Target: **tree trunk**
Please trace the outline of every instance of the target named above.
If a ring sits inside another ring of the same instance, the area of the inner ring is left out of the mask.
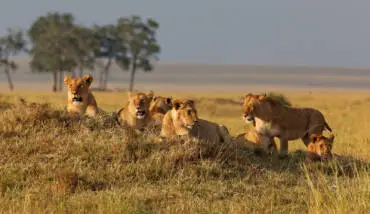
[[[133,90],[134,81],[136,69],[136,59],[134,58],[132,67],[131,72],[131,76],[130,80],[129,91],[132,92]]]
[[[12,92],[14,89],[14,88],[11,77],[10,73],[9,68],[7,65],[5,68],[5,74],[6,74],[9,86],[9,88]]]
[[[53,71],[53,82],[52,91],[55,92],[57,91],[57,71]]]
[[[108,75],[109,71],[112,61],[111,57],[110,59],[109,57],[107,64],[105,65],[103,70],[101,71],[99,85],[100,89],[105,90],[106,90]]]
[[[59,71],[59,91],[62,91],[63,89],[63,71]]]

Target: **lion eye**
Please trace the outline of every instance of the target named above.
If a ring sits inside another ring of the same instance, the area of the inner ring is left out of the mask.
[[[78,87],[83,88],[84,88],[84,85],[81,85]]]
[[[192,111],[191,113],[191,110],[189,110],[187,111],[188,115],[191,115]]]

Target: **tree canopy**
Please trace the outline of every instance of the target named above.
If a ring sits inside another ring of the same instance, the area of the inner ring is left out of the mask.
[[[49,72],[53,73],[53,90],[57,91],[58,73],[59,73],[60,90],[63,72],[73,72],[75,75],[78,70],[78,76],[82,76],[85,69],[92,70],[100,67],[99,88],[106,89],[110,70],[112,63],[116,64],[124,71],[130,71],[131,76],[130,80],[129,91],[133,90],[134,77],[137,70],[148,71],[153,71],[153,60],[158,60],[158,55],[161,51],[155,35],[160,25],[153,19],[142,20],[139,16],[120,17],[114,24],[87,26],[76,24],[74,16],[70,13],[66,13],[52,12],[39,17],[32,23],[27,33],[32,46],[29,52],[32,58],[30,64],[32,71]]]

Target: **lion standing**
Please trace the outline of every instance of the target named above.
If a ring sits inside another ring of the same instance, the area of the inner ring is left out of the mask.
[[[244,107],[243,117],[246,122],[254,122],[256,130],[261,136],[265,146],[269,146],[271,137],[278,137],[280,140],[280,152],[285,155],[288,151],[288,141],[300,138],[307,147],[310,142],[310,136],[313,134],[321,134],[325,130],[332,132],[331,128],[328,125],[322,113],[316,109],[310,108],[296,108],[288,106],[281,101],[265,95],[259,95],[247,94],[244,99],[243,109]]]
[[[88,116],[96,116],[99,110],[95,99],[89,88],[94,78],[90,75],[86,75],[81,78],[72,78],[68,76],[65,77],[64,82],[68,89],[68,98],[67,111],[72,114],[85,114]]]

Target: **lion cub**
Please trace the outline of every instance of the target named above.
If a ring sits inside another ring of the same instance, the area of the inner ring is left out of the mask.
[[[146,126],[150,124],[151,120],[151,116],[149,110],[150,104],[152,100],[153,96],[153,92],[150,92],[147,94],[140,92],[136,92],[138,93],[130,93],[128,97],[128,101],[126,105],[118,111],[117,115],[117,119],[120,125],[126,125],[134,129],[138,130],[143,131]]]
[[[306,157],[306,161],[308,162],[319,161],[329,159],[333,157],[333,155],[331,151],[332,149],[334,139],[334,135],[330,134],[329,138],[326,137],[320,134],[312,134],[310,138],[310,142],[308,146],[308,149]]]
[[[64,82],[68,90],[68,98],[67,111],[72,114],[85,114],[88,116],[96,116],[99,110],[95,99],[89,88],[94,78],[90,75],[86,75],[81,78],[72,78],[68,76],[64,77]]]
[[[165,138],[170,139],[174,138],[178,136],[185,136],[214,143],[229,142],[231,138],[228,131],[226,127],[203,119],[198,119],[197,111],[194,104],[194,101],[190,100],[174,100],[173,103],[173,108],[165,114],[163,119],[161,132],[161,136]]]

